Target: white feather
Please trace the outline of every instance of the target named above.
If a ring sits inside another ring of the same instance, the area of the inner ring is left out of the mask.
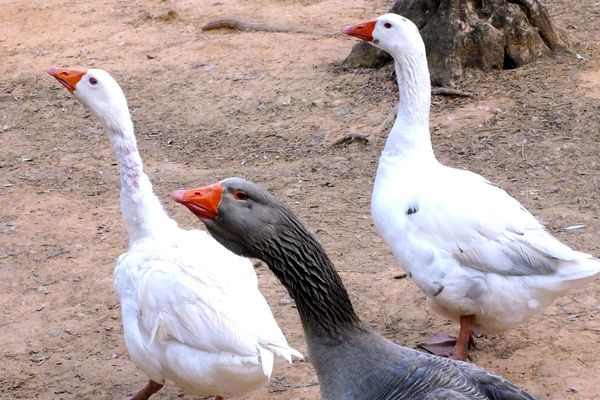
[[[74,95],[104,123],[119,162],[121,181],[121,210],[129,235],[129,250],[118,258],[115,270],[115,289],[120,298],[125,340],[131,358],[154,382],[163,383],[167,378],[191,394],[204,395],[236,396],[257,388],[266,383],[271,375],[275,359],[291,361],[291,356],[300,354],[289,347],[258,287],[257,277],[249,260],[234,255],[203,231],[184,231],[166,215],[143,169],[125,97],[116,81],[103,70],[91,69],[78,81]]]
[[[377,230],[393,252],[398,262],[412,277],[417,286],[426,294],[435,310],[456,321],[462,315],[475,315],[474,326],[484,331],[500,331],[513,327],[544,308],[565,291],[584,285],[600,273],[600,261],[587,254],[575,251],[555,239],[522,205],[503,190],[474,173],[444,166],[437,161],[432,149],[429,131],[430,82],[422,39],[413,23],[396,15],[388,14],[379,18],[373,34],[379,46],[395,58],[400,98],[398,115],[379,162],[372,198],[372,213]],[[382,19],[390,23],[391,29],[380,27]]]
[[[120,260],[115,270],[115,288],[121,299],[126,344],[132,359],[148,376],[171,380],[189,392],[198,395],[236,396],[257,388],[268,380],[272,372],[275,357],[291,362],[291,354],[299,354],[289,347],[264,298],[258,290],[256,276],[249,261],[231,253],[202,231],[186,231],[177,229],[164,231],[163,235],[136,241]]]

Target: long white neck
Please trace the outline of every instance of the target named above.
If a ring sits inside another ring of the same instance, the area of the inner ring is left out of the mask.
[[[396,120],[388,138],[384,150],[384,155],[396,156],[409,153],[418,152],[423,156],[433,155],[429,130],[429,115],[431,95],[431,85],[425,52],[403,52],[399,51],[394,55],[399,96],[398,111]]]
[[[169,218],[153,191],[151,182],[143,170],[142,160],[138,151],[137,144],[129,111],[125,109],[118,112],[104,122],[115,151],[120,171],[121,189],[121,209],[123,218],[129,234],[130,246],[137,240],[148,237],[153,237],[159,234],[167,234],[168,229],[177,226],[175,222]]]

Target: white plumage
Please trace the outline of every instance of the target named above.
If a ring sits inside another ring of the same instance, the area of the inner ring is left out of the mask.
[[[566,290],[578,287],[600,272],[600,262],[589,255],[574,251],[551,236],[539,222],[511,196],[479,175],[471,172],[447,167],[424,154],[405,163],[396,162],[398,157],[384,153],[380,160],[372,198],[372,213],[378,231],[393,251],[397,260],[429,299],[434,309],[449,318],[456,320],[462,315],[475,315],[473,324],[476,329],[488,332],[497,332],[512,328],[550,304],[556,297]]]
[[[125,339],[132,360],[153,380],[160,383],[165,379],[172,380],[176,385],[193,394],[231,396],[240,395],[263,385],[272,373],[274,357],[291,360],[291,355],[296,353],[290,349],[265,300],[258,290],[256,276],[248,260],[235,256],[202,231],[187,231],[176,229],[159,236],[136,241],[119,259],[115,271],[115,288],[121,300]]]
[[[345,29],[345,33],[370,41],[394,57],[399,90],[398,114],[379,161],[372,197],[372,213],[377,230],[393,252],[397,260],[427,297],[435,310],[454,320],[469,316],[465,327],[467,339],[471,328],[486,332],[498,332],[515,326],[547,306],[564,291],[582,286],[600,274],[600,261],[592,256],[571,249],[550,235],[540,223],[517,201],[500,188],[473,172],[447,167],[436,160],[431,144],[429,128],[430,81],[424,44],[416,26],[407,19],[395,14],[386,14],[375,20]]]
[[[115,288],[121,302],[125,341],[132,361],[154,381],[131,397],[136,400],[149,398],[168,379],[191,394],[202,395],[235,396],[255,389],[266,383],[270,377],[275,359],[291,360],[291,355],[302,356],[289,346],[258,287],[257,277],[249,260],[231,253],[204,231],[180,229],[174,220],[168,217],[154,193],[149,179],[143,170],[125,97],[120,87],[107,72],[97,69],[51,69],[51,73],[103,122],[116,153],[121,175],[121,209],[130,239],[128,252],[119,257],[115,271]]]

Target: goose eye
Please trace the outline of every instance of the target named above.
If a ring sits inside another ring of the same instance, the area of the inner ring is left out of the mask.
[[[92,77],[89,78],[89,83],[92,85],[96,85],[98,82],[96,78]]]
[[[248,199],[248,195],[245,192],[241,191],[236,191],[233,193],[233,197],[238,200],[246,200]]]
[[[385,24],[384,22],[384,26],[386,29],[390,29],[392,26],[392,24],[388,22],[386,22]]]

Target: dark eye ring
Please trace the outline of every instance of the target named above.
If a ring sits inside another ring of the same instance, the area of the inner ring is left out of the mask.
[[[385,24],[384,22],[384,26],[386,29],[390,29],[392,26],[392,24],[388,22],[386,22]]]
[[[235,191],[233,194],[234,198],[238,200],[247,200],[248,198],[248,194],[242,191]]]
[[[92,77],[89,78],[89,83],[92,85],[96,85],[98,82],[96,78]]]

